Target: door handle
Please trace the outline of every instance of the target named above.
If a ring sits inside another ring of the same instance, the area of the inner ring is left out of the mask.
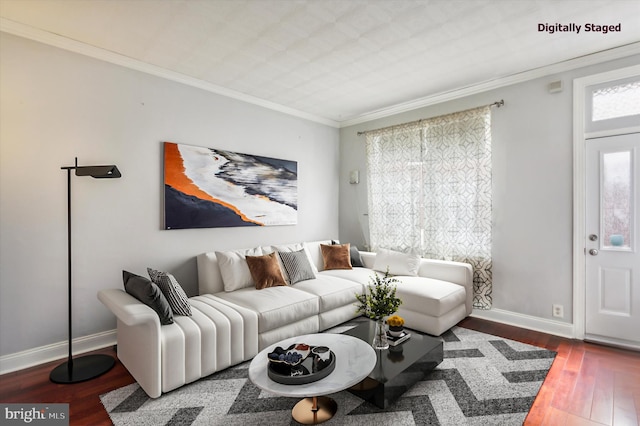
[[[590,249],[589,252],[589,254],[593,256],[597,256],[599,252],[598,251],[597,249]]]

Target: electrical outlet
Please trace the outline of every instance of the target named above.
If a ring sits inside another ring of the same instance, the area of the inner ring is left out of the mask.
[[[553,317],[564,318],[563,305],[557,304],[553,304],[552,310],[553,309],[552,313]]]

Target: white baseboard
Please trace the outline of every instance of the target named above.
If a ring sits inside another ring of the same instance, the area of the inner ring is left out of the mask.
[[[0,357],[0,374],[4,374],[20,370],[52,361],[58,360],[62,360],[68,357],[68,342],[64,341]],[[111,346],[116,344],[116,329],[78,338],[73,340],[73,355],[84,353]]]
[[[499,309],[481,310],[474,309],[470,316],[515,326],[531,330],[573,339],[574,338],[574,328],[572,324],[536,317],[514,312]]]

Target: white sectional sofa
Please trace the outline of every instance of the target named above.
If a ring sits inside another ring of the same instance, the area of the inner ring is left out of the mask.
[[[320,244],[331,245],[331,240],[272,247],[260,247],[247,250],[203,253],[197,257],[199,288],[199,295],[188,299],[193,316],[174,316],[173,324],[162,325],[155,311],[121,289],[100,290],[98,297],[117,317],[117,350],[119,359],[149,396],[155,397],[205,376],[254,357],[261,349],[280,340],[297,335],[320,332],[357,316],[355,294],[364,292],[373,274],[381,274],[384,268],[405,270],[394,252],[377,255],[367,252],[359,252],[364,267],[325,270]],[[397,274],[397,296],[404,301],[397,313],[406,319],[405,327],[438,336],[471,313],[473,290],[471,265],[463,263],[414,258],[415,264],[410,267],[407,275]],[[242,260],[248,255],[262,255],[276,251],[298,251],[302,249],[306,253],[315,277],[291,284],[258,289],[247,285],[247,269]],[[384,265],[383,260],[388,260],[392,265]]]

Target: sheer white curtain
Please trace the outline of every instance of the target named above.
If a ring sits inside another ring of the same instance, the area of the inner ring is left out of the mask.
[[[369,222],[371,246],[416,253],[428,258],[469,262],[474,268],[474,307],[488,310],[491,306],[491,113],[489,106],[391,127],[366,133],[369,193]]]

